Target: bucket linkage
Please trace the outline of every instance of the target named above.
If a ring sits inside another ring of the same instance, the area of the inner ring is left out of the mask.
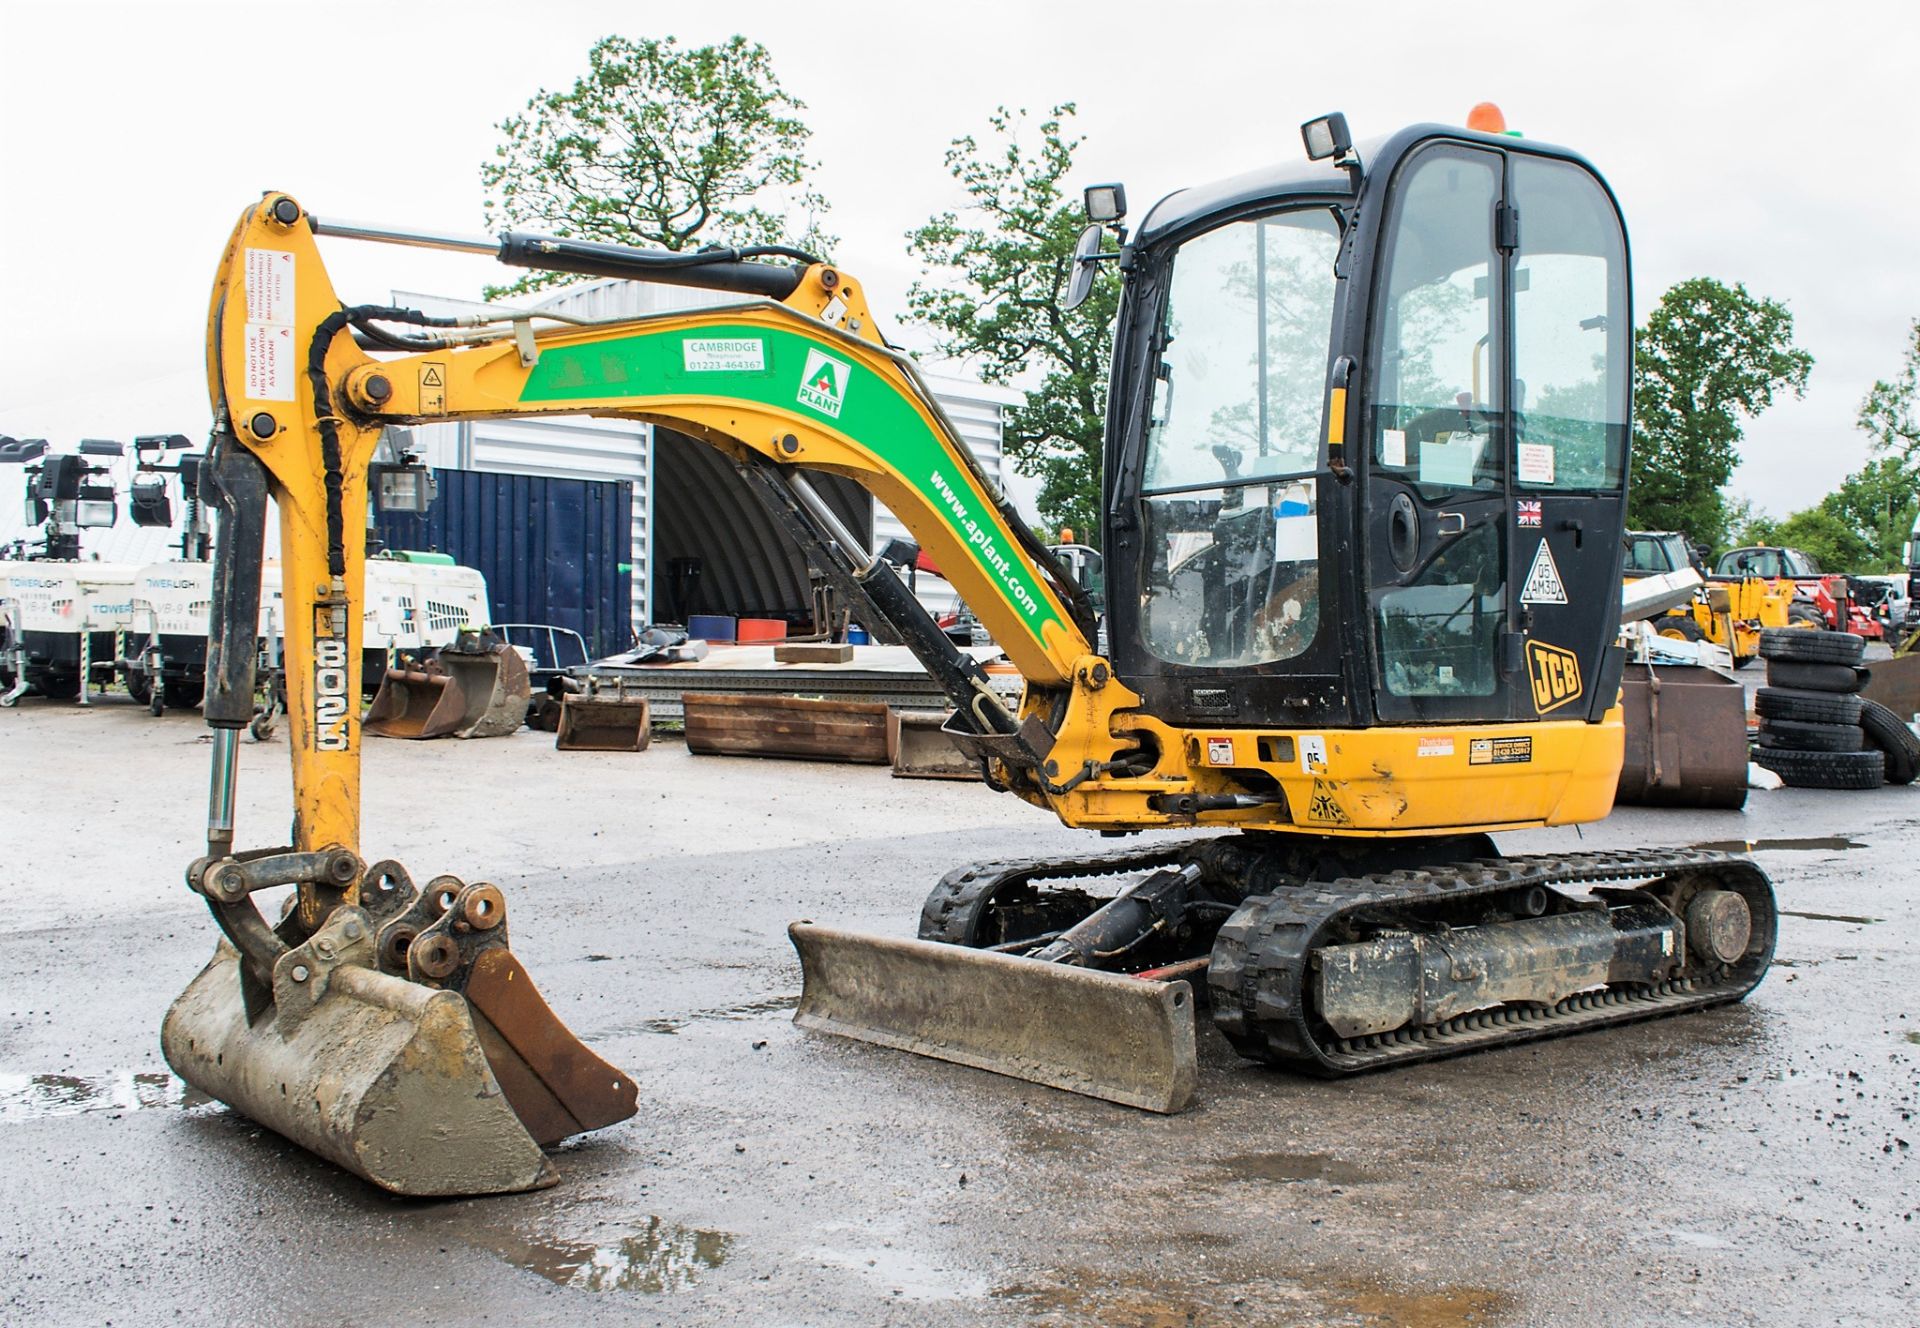
[[[310,853],[282,849],[195,861],[187,883],[205,897],[226,936],[212,960],[168,1010],[161,1037],[168,1064],[191,1085],[386,1190],[418,1197],[514,1192],[550,1185],[559,1177],[541,1149],[566,1137],[625,1120],[637,1110],[637,1085],[582,1044],[555,1016],[509,949],[506,904],[497,886],[442,875],[420,891],[400,864],[382,861],[366,871],[351,850],[333,848]],[[291,884],[299,888],[279,926],[269,926],[249,897],[258,890]],[[326,910],[317,928],[300,924],[308,903]]]

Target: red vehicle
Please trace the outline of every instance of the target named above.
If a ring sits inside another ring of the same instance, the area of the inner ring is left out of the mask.
[[[1837,631],[1847,631],[1875,641],[1885,636],[1882,624],[1869,609],[1856,603],[1847,575],[1824,573],[1815,559],[1799,549],[1776,546],[1751,546],[1728,551],[1715,562],[1714,577],[1758,577],[1793,580],[1798,590],[1789,611],[1790,619]]]

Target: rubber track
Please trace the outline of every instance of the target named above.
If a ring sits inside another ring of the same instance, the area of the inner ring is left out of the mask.
[[[976,943],[967,931],[977,903],[1011,885],[1152,871],[1182,862],[1193,851],[1211,841],[1205,838],[1136,846],[1106,853],[1074,857],[1016,859],[962,867],[946,874],[934,888],[923,905],[919,934],[921,939],[964,945]]]
[[[1215,1020],[1243,1056],[1327,1077],[1341,1076],[1738,1001],[1762,981],[1773,953],[1777,920],[1771,885],[1757,865],[1745,858],[1694,849],[1507,858],[1304,885],[1247,901],[1219,931],[1209,975]],[[1440,1025],[1342,1041],[1308,1022],[1310,958],[1333,923],[1356,910],[1460,900],[1538,886],[1563,889],[1652,881],[1678,874],[1709,875],[1717,887],[1736,890],[1748,900],[1760,951],[1714,975],[1643,988],[1624,987],[1574,996],[1552,1008],[1512,1007],[1466,1015]]]

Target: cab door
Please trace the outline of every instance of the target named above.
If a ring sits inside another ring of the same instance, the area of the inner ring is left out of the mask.
[[[1522,646],[1520,715],[1556,719],[1599,718],[1613,699],[1603,695],[1603,654],[1617,635],[1632,328],[1624,237],[1614,203],[1590,172],[1574,162],[1516,152],[1508,158],[1508,194],[1514,215],[1511,265],[1511,475],[1514,517],[1509,574]]]
[[[1571,161],[1443,142],[1419,151],[1399,170],[1381,244],[1381,279],[1369,353],[1368,470],[1363,505],[1378,718],[1385,722],[1460,722],[1592,718],[1603,657],[1617,630],[1631,323],[1623,235],[1611,198],[1590,171]]]
[[[1498,152],[1445,142],[1419,151],[1396,175],[1381,246],[1381,275],[1369,356],[1368,471],[1363,502],[1367,585],[1375,668],[1375,711],[1384,722],[1494,721],[1511,717],[1521,709],[1515,687],[1512,504],[1507,456],[1511,448],[1504,255],[1498,244],[1505,189],[1505,162]]]

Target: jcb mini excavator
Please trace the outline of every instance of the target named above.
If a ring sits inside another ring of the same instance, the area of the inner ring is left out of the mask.
[[[792,927],[806,977],[799,1023],[1166,1112],[1193,1094],[1195,997],[1245,1057],[1338,1076],[1740,1000],[1764,975],[1776,933],[1770,883],[1749,860],[1686,849],[1502,858],[1491,832],[1596,821],[1609,812],[1622,752],[1616,624],[1628,441],[1632,317],[1625,232],[1611,191],[1579,155],[1507,135],[1421,125],[1357,151],[1338,115],[1304,126],[1307,160],[1172,194],[1128,235],[1118,187],[1093,188],[1070,300],[1109,262],[1122,276],[1103,477],[1108,652],[1084,595],[983,476],[907,357],[883,343],[859,281],[814,257],[778,248],[667,254],[551,237],[465,238],[334,222],[275,192],[244,211],[211,296],[208,352],[221,532],[206,716],[216,731],[208,851],[187,873],[227,937],[165,1021],[168,1060],[193,1085],[384,1187],[413,1195],[510,1191],[553,1179],[540,1145],[632,1114],[636,1088],[558,1023],[511,954],[499,889],[362,861],[358,840],[360,519],[374,444],[385,425],[555,414],[614,415],[654,422],[718,448],[872,620],[890,624],[954,700],[949,734],[994,787],[1104,835],[1186,828],[1112,853],[962,867],[935,886],[913,940]],[[717,288],[742,297],[719,307],[593,324],[504,311],[492,322],[339,301],[315,243],[322,235],[480,252],[529,268]],[[251,715],[254,612],[267,496],[280,504],[297,819],[291,847],[234,851],[234,736]],[[810,470],[856,480],[901,518],[1025,676],[1024,696],[1010,707],[810,485]],[[292,907],[270,925],[250,895],[291,883]]]

